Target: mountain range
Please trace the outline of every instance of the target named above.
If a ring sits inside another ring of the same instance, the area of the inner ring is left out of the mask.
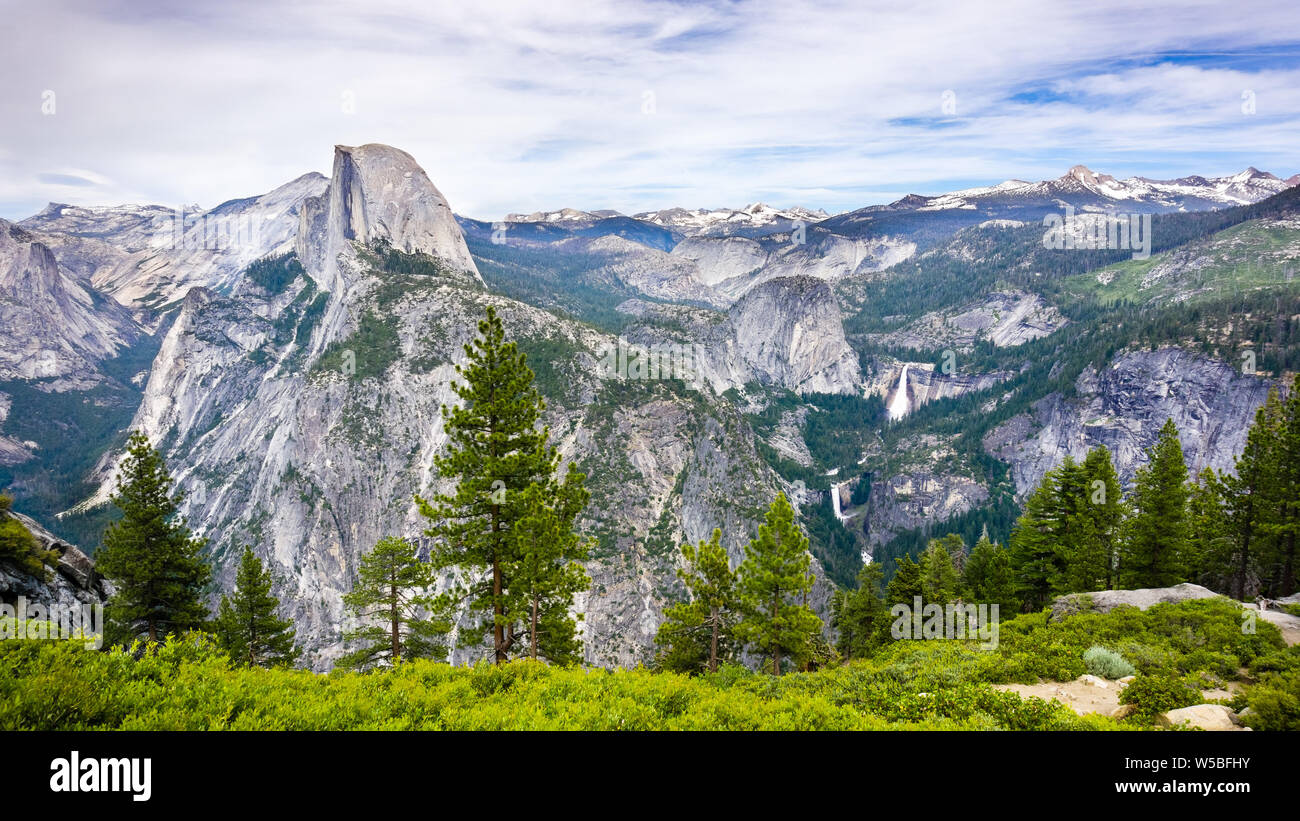
[[[119,448],[128,430],[141,430],[163,451],[184,494],[183,515],[208,543],[220,589],[228,589],[244,543],[274,566],[314,668],[327,669],[341,651],[342,601],[364,552],[385,536],[423,537],[411,497],[446,488],[432,461],[445,443],[439,408],[454,401],[455,367],[486,306],[494,306],[533,365],[559,452],[587,472],[592,496],[581,527],[596,538],[591,589],[580,598],[588,663],[627,666],[647,659],[664,607],[680,594],[676,547],[720,528],[735,560],[779,489],[794,499],[811,536],[817,582],[811,603],[824,613],[835,585],[851,585],[862,562],[900,556],[929,534],[987,529],[1003,538],[1018,505],[1049,468],[1102,442],[1112,449],[1122,478],[1129,482],[1166,417],[1178,423],[1190,467],[1231,470],[1256,407],[1296,362],[1300,233],[1296,183],[1252,168],[1226,178],[1118,179],[1077,166],[1055,181],[1005,183],[929,197],[915,195],[833,216],[806,208],[672,209],[634,214],[565,208],[487,222],[458,215],[415,159],[393,146],[336,146],[330,176],[310,172],[267,193],[205,208],[50,206],[19,223],[0,222],[0,486],[49,531],[92,552],[106,519]],[[1140,261],[1121,248],[1055,252],[1044,247],[1042,218],[1068,206],[1081,212],[1153,214],[1154,254]],[[598,368],[601,352],[618,343],[691,349],[698,380],[610,380]]]

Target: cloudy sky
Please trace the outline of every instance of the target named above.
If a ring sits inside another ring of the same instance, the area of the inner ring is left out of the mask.
[[[97,205],[130,202],[205,206],[262,192],[311,170],[329,173],[333,144],[389,143],[414,154],[459,213],[482,218],[563,206],[631,212],[669,206],[805,205],[838,212],[915,193],[929,194],[1013,178],[1053,178],[1077,163],[1118,176],[1220,175],[1253,165],[1285,177],[1300,171],[1300,9],[1297,0],[1171,3],[920,0],[897,2],[547,2],[277,2],[270,0],[211,2],[0,0],[0,218],[21,219],[52,201]]]

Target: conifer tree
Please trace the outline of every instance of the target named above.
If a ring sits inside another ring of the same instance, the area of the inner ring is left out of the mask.
[[[1074,531],[1070,539],[1073,551],[1066,559],[1064,586],[1056,592],[1082,592],[1114,588],[1114,571],[1117,563],[1120,531],[1125,514],[1125,503],[1122,497],[1122,489],[1108,449],[1102,445],[1091,449],[1080,467],[1082,479],[1080,503],[1073,507],[1070,525]]]
[[[921,594],[924,602],[944,605],[958,597],[960,581],[958,573],[954,565],[954,555],[965,551],[965,544],[958,534],[950,534],[940,539],[935,539],[930,541],[920,560],[921,574]]]
[[[1228,502],[1228,487],[1231,480],[1238,477],[1218,476],[1211,468],[1205,467],[1190,488],[1188,504],[1189,530],[1188,548],[1185,560],[1187,577],[1212,589],[1234,595],[1237,552]]]
[[[1273,427],[1272,454],[1269,461],[1273,470],[1261,494],[1271,514],[1263,519],[1260,529],[1271,537],[1266,583],[1270,596],[1288,596],[1296,592],[1300,565],[1297,561],[1297,550],[1300,545],[1300,375],[1298,373]]]
[[[682,544],[681,549],[684,565],[676,573],[688,592],[689,600],[671,605],[665,610],[665,618],[656,635],[655,642],[660,648],[658,659],[663,668],[678,672],[716,672],[720,663],[734,658],[736,649],[733,633],[740,616],[736,575],[732,569],[726,551],[721,544],[722,530],[715,528],[709,541],[701,540],[697,546]]]
[[[446,659],[445,637],[452,627],[446,611],[437,607],[425,591],[436,582],[431,566],[420,560],[415,545],[404,539],[390,537],[382,540],[362,558],[354,588],[342,598],[349,613],[360,622],[359,626],[345,634],[344,641],[354,647],[336,663],[342,669],[365,669],[384,664],[395,664],[404,659],[425,658]]]
[[[291,620],[278,618],[279,601],[272,593],[273,576],[249,546],[245,546],[236,577],[235,589],[230,596],[223,595],[214,625],[219,645],[228,653],[235,664],[266,667],[291,665],[301,652],[294,645],[295,631]]]
[[[1056,555],[1050,578],[1052,595],[1087,589],[1096,589],[1095,587],[1075,586],[1076,580],[1072,574],[1072,569],[1085,567],[1088,562],[1088,511],[1090,491],[1084,466],[1076,462],[1071,455],[1067,455],[1056,469],[1051,519]]]
[[[803,600],[814,583],[808,550],[809,540],[794,521],[794,511],[783,493],[779,493],[769,509],[756,537],[745,548],[745,558],[736,572],[745,615],[737,627],[737,636],[770,660],[772,673],[779,676],[783,657],[788,657],[798,665],[812,657],[815,637],[821,627],[821,621]]]
[[[575,520],[585,506],[589,495],[583,485],[583,476],[571,463],[566,478],[548,499],[543,485],[532,485],[524,489],[523,507],[526,512],[512,532],[516,540],[517,558],[505,575],[511,579],[509,613],[526,613],[525,633],[529,657],[535,660],[541,657],[560,665],[580,662],[582,647],[576,623],[583,615],[570,616],[569,610],[575,595],[590,586],[590,579],[581,563],[589,554],[592,541],[581,539],[573,530]]]
[[[1000,613],[1011,615],[1019,609],[1014,589],[1009,552],[989,539],[986,529],[966,562],[962,579],[963,597],[965,601],[980,604],[998,604]]]
[[[1278,494],[1279,467],[1277,463],[1279,434],[1282,423],[1282,401],[1274,388],[1257,411],[1253,425],[1248,432],[1243,451],[1236,459],[1234,472],[1218,476],[1215,487],[1221,495],[1224,532],[1231,546],[1224,551],[1215,551],[1206,557],[1220,576],[1226,578],[1228,592],[1244,601],[1264,565],[1268,564],[1278,531],[1274,526],[1282,507]]]
[[[872,562],[863,566],[857,575],[858,588],[854,590],[837,590],[831,601],[832,623],[838,634],[836,647],[841,655],[847,659],[868,657],[873,651],[888,641],[890,620],[883,593],[883,569],[880,564]]]
[[[115,638],[126,640],[144,635],[151,641],[159,641],[165,636],[203,627],[209,613],[201,598],[210,578],[211,569],[201,554],[205,541],[193,538],[184,521],[176,516],[181,493],[172,494],[172,481],[163,459],[139,431],[129,438],[127,455],[120,466],[117,488],[111,502],[124,513],[121,519],[109,526],[96,557],[96,570],[115,584],[116,592],[106,607],[105,617]]]
[[[1010,557],[1013,573],[1015,594],[1020,598],[1025,611],[1032,612],[1042,608],[1053,593],[1056,581],[1061,575],[1060,553],[1058,547],[1060,520],[1057,492],[1058,471],[1048,470],[1038,489],[1027,499],[1024,512],[1018,519],[1010,539]]]
[[[921,576],[921,567],[914,561],[910,555],[905,554],[895,560],[895,572],[886,589],[886,604],[890,607],[900,604],[904,604],[910,607],[914,606],[915,597],[922,595]]]
[[[1163,587],[1182,582],[1186,572],[1185,562],[1189,536],[1188,503],[1189,496],[1188,475],[1176,427],[1170,418],[1162,427],[1157,441],[1148,452],[1148,464],[1138,470],[1132,500],[1134,512],[1128,524],[1122,578],[1128,588]]]
[[[532,651],[531,630],[534,597],[519,589],[525,567],[557,576],[550,580],[534,574],[528,584],[535,591],[546,591],[541,605],[550,626],[560,627],[559,614],[578,579],[571,570],[572,549],[569,558],[544,561],[538,553],[530,560],[525,550],[536,541],[515,532],[521,521],[539,511],[538,497],[524,491],[536,485],[544,509],[559,510],[567,503],[559,497],[577,491],[555,480],[560,457],[549,443],[549,429],[537,427],[545,404],[534,384],[534,374],[514,342],[506,342],[503,323],[491,306],[478,326],[479,336],[464,348],[468,363],[455,369],[462,380],[452,386],[463,403],[458,407],[443,406],[443,424],[449,440],[447,451],[435,460],[441,475],[458,480],[455,491],[426,500],[416,496],[421,512],[433,523],[425,533],[434,539],[430,558],[436,571],[455,570],[455,582],[442,598],[444,607],[467,601],[471,622],[460,629],[462,645],[474,645],[488,639],[495,664]],[[556,648],[565,643],[556,632],[552,637]]]

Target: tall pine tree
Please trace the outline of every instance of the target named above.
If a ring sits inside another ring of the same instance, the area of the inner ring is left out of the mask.
[[[177,507],[183,496],[172,493],[172,481],[162,457],[138,431],[129,438],[127,454],[119,469],[117,489],[111,501],[124,515],[109,527],[95,556],[97,572],[114,582],[116,592],[107,605],[105,615],[113,640],[124,641],[143,636],[157,642],[166,636],[204,627],[209,612],[201,600],[212,571],[201,554],[205,541],[193,538],[184,521],[177,517]]]
[[[678,672],[716,672],[720,663],[734,658],[736,649],[733,632],[739,618],[736,573],[731,569],[729,558],[721,543],[722,530],[715,528],[709,541],[701,540],[697,546],[682,544],[681,551],[684,565],[676,572],[686,589],[689,599],[666,607],[664,621],[660,626],[654,642],[659,646],[658,661],[663,668]]]
[[[1279,435],[1282,422],[1282,402],[1276,389],[1270,391],[1265,403],[1258,409],[1241,455],[1236,460],[1235,475],[1227,474],[1220,477],[1227,533],[1232,540],[1232,552],[1220,566],[1220,571],[1230,579],[1229,588],[1238,599],[1246,599],[1253,581],[1257,585],[1260,568],[1268,559],[1271,543],[1276,541],[1277,530],[1274,524],[1280,513],[1278,450]]]
[[[472,622],[459,630],[463,646],[489,642],[495,664],[532,651],[532,605],[536,600],[556,627],[561,609],[566,609],[577,582],[569,560],[552,556],[549,562],[536,553],[530,560],[526,550],[536,541],[515,531],[523,520],[544,508],[559,510],[567,504],[561,497],[577,492],[555,479],[560,456],[549,443],[549,429],[538,427],[544,403],[534,384],[534,375],[515,343],[506,341],[503,323],[491,305],[478,327],[479,337],[464,347],[467,363],[455,369],[462,380],[452,385],[463,404],[441,409],[449,448],[435,460],[442,477],[457,479],[455,491],[427,500],[415,497],[421,511],[432,523],[426,534],[432,537],[431,560],[436,571],[454,571],[455,580],[442,599],[445,607],[467,602]],[[522,584],[544,593],[545,603],[518,587]]]
[[[509,613],[526,613],[525,634],[531,659],[544,658],[554,663],[567,664],[580,662],[582,647],[576,623],[583,615],[572,616],[569,611],[576,593],[589,588],[590,580],[581,562],[588,558],[592,543],[579,537],[573,529],[576,518],[585,506],[589,495],[583,485],[584,476],[571,464],[564,480],[549,497],[542,484],[525,487],[524,508],[527,512],[512,531],[516,541],[517,558],[505,575],[511,579]]]
[[[883,593],[883,569],[879,563],[870,563],[863,566],[857,575],[858,588],[854,590],[837,590],[831,601],[832,623],[838,634],[836,648],[845,659],[868,657],[873,651],[888,641],[890,620]]]
[[[794,511],[783,493],[779,493],[769,509],[756,537],[746,547],[744,560],[738,569],[739,586],[745,615],[737,628],[737,636],[771,660],[771,673],[779,676],[783,657],[800,664],[812,657],[815,646],[814,638],[821,628],[821,621],[804,601],[814,582],[808,550],[809,540],[794,521]]]
[[[1058,592],[1083,592],[1114,588],[1114,572],[1117,565],[1120,533],[1126,510],[1120,483],[1107,448],[1099,446],[1090,450],[1081,466],[1083,481],[1081,503],[1073,508],[1072,528],[1077,531],[1070,540],[1074,552],[1067,556],[1064,589]]]
[[[452,627],[446,611],[438,607],[426,592],[435,582],[431,566],[420,560],[415,545],[404,539],[386,537],[361,559],[357,580],[352,590],[343,597],[346,608],[359,625],[345,634],[344,639],[353,648],[336,663],[342,669],[365,669],[417,658],[446,659],[445,637]]]
[[[904,604],[910,607],[914,606],[915,597],[922,595],[921,574],[921,568],[908,553],[895,559],[894,566],[894,574],[886,588],[886,604],[890,607],[900,604]]]
[[[1272,512],[1263,522],[1260,529],[1269,535],[1272,541],[1265,581],[1269,596],[1288,596],[1296,592],[1299,580],[1300,565],[1297,561],[1297,551],[1300,546],[1300,374],[1297,375],[1275,423],[1271,462],[1274,471],[1263,495]]]
[[[1176,427],[1170,418],[1162,427],[1157,441],[1148,452],[1148,464],[1138,470],[1132,500],[1134,512],[1128,523],[1127,536],[1121,571],[1124,584],[1130,588],[1163,587],[1179,583],[1185,579],[1189,532],[1188,505],[1189,496],[1188,475]]]
[[[945,605],[949,602],[958,598],[960,593],[960,578],[954,563],[954,557],[965,552],[965,544],[959,534],[949,534],[943,538],[930,541],[920,560],[921,574],[921,594],[924,602]]]
[[[1057,492],[1058,470],[1048,470],[1038,488],[1026,501],[1024,512],[1018,519],[1010,539],[1010,558],[1013,571],[1015,593],[1020,600],[1025,611],[1032,612],[1042,608],[1054,592],[1056,581],[1062,575],[1061,556],[1058,548],[1061,525]]]
[[[235,589],[230,596],[223,595],[214,627],[218,642],[236,664],[266,667],[291,665],[301,652],[294,645],[295,633],[291,619],[277,617],[280,602],[272,593],[273,580],[270,572],[249,546],[245,546],[236,577]]]
[[[1010,615],[1017,612],[1019,603],[1015,595],[1009,551],[990,541],[986,530],[968,558],[963,572],[962,587],[964,601],[977,604],[998,605],[1000,614]]]

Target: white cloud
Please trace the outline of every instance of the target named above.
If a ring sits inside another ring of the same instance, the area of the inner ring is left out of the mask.
[[[1008,177],[1056,176],[1078,161],[1118,174],[1222,173],[1252,164],[1287,174],[1299,169],[1292,144],[1300,118],[1300,72],[1293,57],[1268,52],[1296,36],[1293,2],[1238,3],[1060,4],[1006,0],[993,13],[980,4],[931,0],[917,4],[762,2],[704,5],[646,2],[429,4],[337,1],[313,4],[247,3],[196,8],[58,3],[24,11],[1,52],[0,216],[23,217],[51,199],[104,204],[131,201],[207,204],[263,192],[308,170],[329,171],[333,143],[389,142],[414,154],[459,212],[485,218],[564,205],[632,211],[669,205],[735,205],[761,198],[842,211],[911,190],[933,193],[952,181],[995,182]],[[1192,51],[1237,54],[1240,61],[1196,62],[1178,56]],[[49,183],[71,166],[94,185]],[[1242,115],[1239,94],[1247,87],[1256,93],[1257,113]],[[956,92],[957,116],[943,117],[940,94]],[[56,114],[40,113],[44,89],[57,93]],[[1008,100],[1028,88],[1052,93],[1048,99]],[[654,114],[642,113],[646,91],[654,93]]]

